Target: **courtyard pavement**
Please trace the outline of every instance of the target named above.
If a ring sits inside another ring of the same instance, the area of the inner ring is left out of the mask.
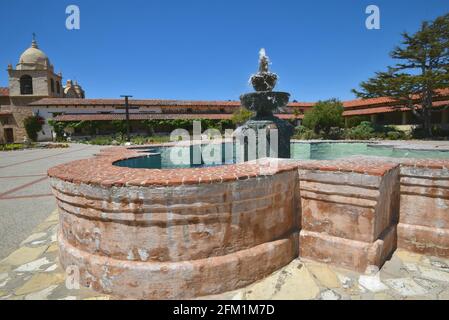
[[[92,291],[86,288],[75,288],[66,285],[66,276],[58,261],[58,250],[56,234],[58,218],[55,201],[51,193],[45,173],[49,167],[68,161],[90,157],[103,147],[72,144],[69,149],[31,150],[8,152],[0,152],[0,240],[0,299],[110,299],[114,297]],[[269,299],[355,299],[434,299],[449,300],[449,260],[416,254],[401,250],[397,250],[391,259],[385,263],[381,270],[369,270],[364,274],[324,264],[302,259],[296,259],[286,266],[260,281],[241,289],[214,296],[203,297],[202,299],[234,299],[238,300]],[[449,148],[449,142],[418,142],[426,147]]]
[[[296,259],[286,266],[260,281],[241,289],[213,296],[202,297],[201,299],[257,300],[274,299],[303,300],[313,299],[328,300],[370,300],[374,299],[385,300],[415,300],[432,299],[449,300],[449,259],[444,259],[416,254],[401,250],[397,250],[391,259],[384,264],[380,271],[375,269],[363,274],[325,264],[302,259]],[[61,268],[58,261],[58,249],[56,235],[58,216],[56,209],[49,217],[35,228],[30,236],[22,242],[22,246],[0,262],[0,299],[23,299],[100,300],[115,299],[115,297],[95,292],[87,288],[76,288],[70,280],[66,285],[66,273]]]
[[[25,239],[39,223],[46,219],[56,207],[55,201],[50,189],[46,173],[48,168],[63,163],[78,159],[87,158],[98,152],[103,147],[80,144],[71,144],[69,148],[45,149],[34,149],[5,152],[0,152],[0,259],[4,258],[20,245],[21,241]]]

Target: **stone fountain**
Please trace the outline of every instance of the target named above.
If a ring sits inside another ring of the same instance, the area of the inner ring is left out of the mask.
[[[259,52],[259,72],[251,76],[250,81],[256,92],[244,94],[240,96],[242,106],[257,113],[243,125],[236,129],[235,136],[248,136],[248,133],[251,129],[256,135],[256,146],[255,148],[258,159],[261,155],[269,156],[273,156],[273,149],[277,149],[277,157],[280,158],[290,158],[290,139],[294,132],[294,127],[289,123],[274,116],[272,111],[279,111],[287,105],[289,101],[290,94],[285,92],[279,92],[273,91],[277,81],[278,75],[269,71],[269,59],[266,54],[263,48]],[[277,130],[277,147],[273,140],[271,142],[272,137],[276,137],[273,133],[272,130]],[[266,140],[265,146],[259,142]],[[248,160],[248,156],[245,156],[245,160]],[[266,148],[266,150],[259,150],[262,148]]]

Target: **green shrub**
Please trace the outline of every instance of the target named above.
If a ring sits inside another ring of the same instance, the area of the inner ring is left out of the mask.
[[[397,131],[389,131],[388,133],[387,131],[386,138],[389,140],[401,140],[405,138],[405,133]]]
[[[345,130],[343,128],[337,127],[331,127],[327,133],[326,132],[322,132],[322,135],[324,139],[333,140],[341,140],[344,135]]]
[[[343,106],[341,102],[335,99],[332,99],[324,101],[320,101],[310,110],[306,112],[302,124],[307,128],[312,130],[319,135],[319,131],[323,131],[325,135],[328,135],[331,128],[334,127],[343,127],[344,123],[343,115]]]
[[[351,128],[346,128],[344,135],[345,139],[360,140],[381,139],[398,140],[407,139],[408,135],[404,132],[391,126],[378,125],[374,125],[368,121],[362,121],[358,126]]]
[[[232,119],[232,123],[236,125],[240,125],[244,123],[254,116],[254,113],[251,111],[243,107],[241,107],[233,113]]]
[[[355,127],[359,125],[363,122],[366,121],[370,121],[370,117],[368,116],[354,116],[350,117],[347,117],[346,120],[346,128],[351,128]]]
[[[351,128],[345,130],[344,136],[346,139],[359,140],[368,140],[374,138],[375,138],[376,134],[375,133],[375,129],[371,122],[367,121],[362,121],[358,126]]]
[[[42,130],[42,118],[38,116],[29,116],[23,120],[24,127],[26,131],[27,135],[31,141],[37,141],[38,133],[38,132]]]
[[[65,122],[59,122],[52,119],[51,118],[48,122],[49,124],[53,129],[56,135],[56,140],[59,141],[63,141],[64,139],[64,130],[67,125],[67,123]]]
[[[84,143],[95,145],[121,145],[127,142],[124,135],[119,133],[113,136],[100,136],[94,137],[90,139],[82,141]],[[163,143],[171,141],[169,136],[132,136],[130,141],[132,144],[139,145],[154,143]]]
[[[154,143],[161,143],[170,142],[170,137],[168,136],[133,136],[135,137],[131,137],[131,141],[133,144],[140,145]]]
[[[308,140],[319,139],[320,137],[320,135],[315,133],[314,131],[310,129],[303,126],[299,126],[295,128],[295,132],[293,137],[291,138],[295,139],[304,140]]]

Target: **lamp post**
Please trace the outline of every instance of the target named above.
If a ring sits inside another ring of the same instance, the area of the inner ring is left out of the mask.
[[[127,138],[127,142],[130,142],[130,128],[129,111],[129,106],[128,99],[133,96],[131,95],[121,95],[121,97],[125,98],[125,106],[126,120]]]

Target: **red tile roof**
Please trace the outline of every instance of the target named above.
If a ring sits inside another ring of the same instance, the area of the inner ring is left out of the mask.
[[[130,106],[158,106],[167,107],[206,106],[219,107],[223,106],[240,107],[240,101],[200,101],[178,100],[166,100],[152,99],[136,100],[132,99],[128,101]],[[33,106],[124,106],[124,99],[80,99],[58,98],[45,98],[29,104]]]
[[[348,101],[344,101],[343,104],[345,108],[360,108],[369,106],[388,105],[397,105],[398,101],[394,99],[383,97],[378,97],[380,98],[360,99],[352,100]],[[436,100],[444,98],[449,96],[449,88],[444,88],[446,89],[437,90],[439,97],[435,97],[434,99]]]
[[[407,110],[398,106],[398,101],[389,98],[381,97],[380,98],[349,100],[351,101],[344,101],[343,105],[345,109],[344,116],[364,115]],[[165,100],[157,99],[135,100],[131,99],[128,104],[131,106],[147,107],[152,106],[167,109],[178,107],[198,107],[198,109],[202,107],[222,108],[227,107],[236,108],[240,107],[240,101],[200,101],[178,100]],[[74,107],[81,106],[124,106],[124,99],[77,99],[55,98],[45,98],[30,104],[32,106],[70,106]],[[146,119],[160,117],[159,119],[185,118],[192,119],[196,118],[223,119],[231,117],[231,115],[216,115],[203,113],[205,114],[182,114],[146,115]],[[434,106],[436,107],[448,105],[449,101],[449,88],[439,90],[439,96],[435,98]],[[291,102],[288,106],[292,108],[298,108],[306,110],[312,108],[315,103],[305,102]],[[279,116],[285,119],[295,118],[292,114],[283,114]],[[297,118],[301,119],[304,116],[300,114]],[[88,117],[94,117],[91,113]]]
[[[148,120],[153,119],[157,120],[170,119],[231,119],[232,114],[172,114],[150,113],[130,113],[130,120]],[[127,116],[123,113],[112,113],[108,114],[71,114],[57,115],[54,119],[58,121],[100,121],[121,120],[125,120]]]
[[[0,87],[0,96],[9,96],[9,88],[5,87]]]
[[[394,112],[401,111],[406,111],[410,110],[409,108],[405,107],[396,106],[392,106],[370,107],[371,108],[358,109],[346,110],[343,112],[343,116],[348,116],[369,115],[374,114]],[[435,108],[440,107],[449,106],[449,100],[444,100],[442,101],[434,101],[432,105]],[[414,106],[419,109],[420,108],[422,108],[418,105]]]
[[[130,120],[158,120],[181,119],[217,119],[215,120],[231,119],[233,114],[171,114],[149,113],[130,113]],[[57,121],[100,121],[123,120],[127,119],[125,113],[111,113],[109,114],[69,114],[59,115],[54,118]],[[295,117],[290,114],[279,114],[275,115],[282,119],[290,119]]]
[[[183,100],[170,100],[148,99],[137,100],[131,99],[129,102],[129,106],[143,106],[168,107],[212,107],[240,107],[241,105],[239,101],[205,101]],[[30,103],[31,106],[102,106],[124,106],[124,99],[80,99],[58,98],[45,98],[40,100]],[[313,107],[315,103],[303,102],[291,102],[287,106],[300,108],[303,107]]]

